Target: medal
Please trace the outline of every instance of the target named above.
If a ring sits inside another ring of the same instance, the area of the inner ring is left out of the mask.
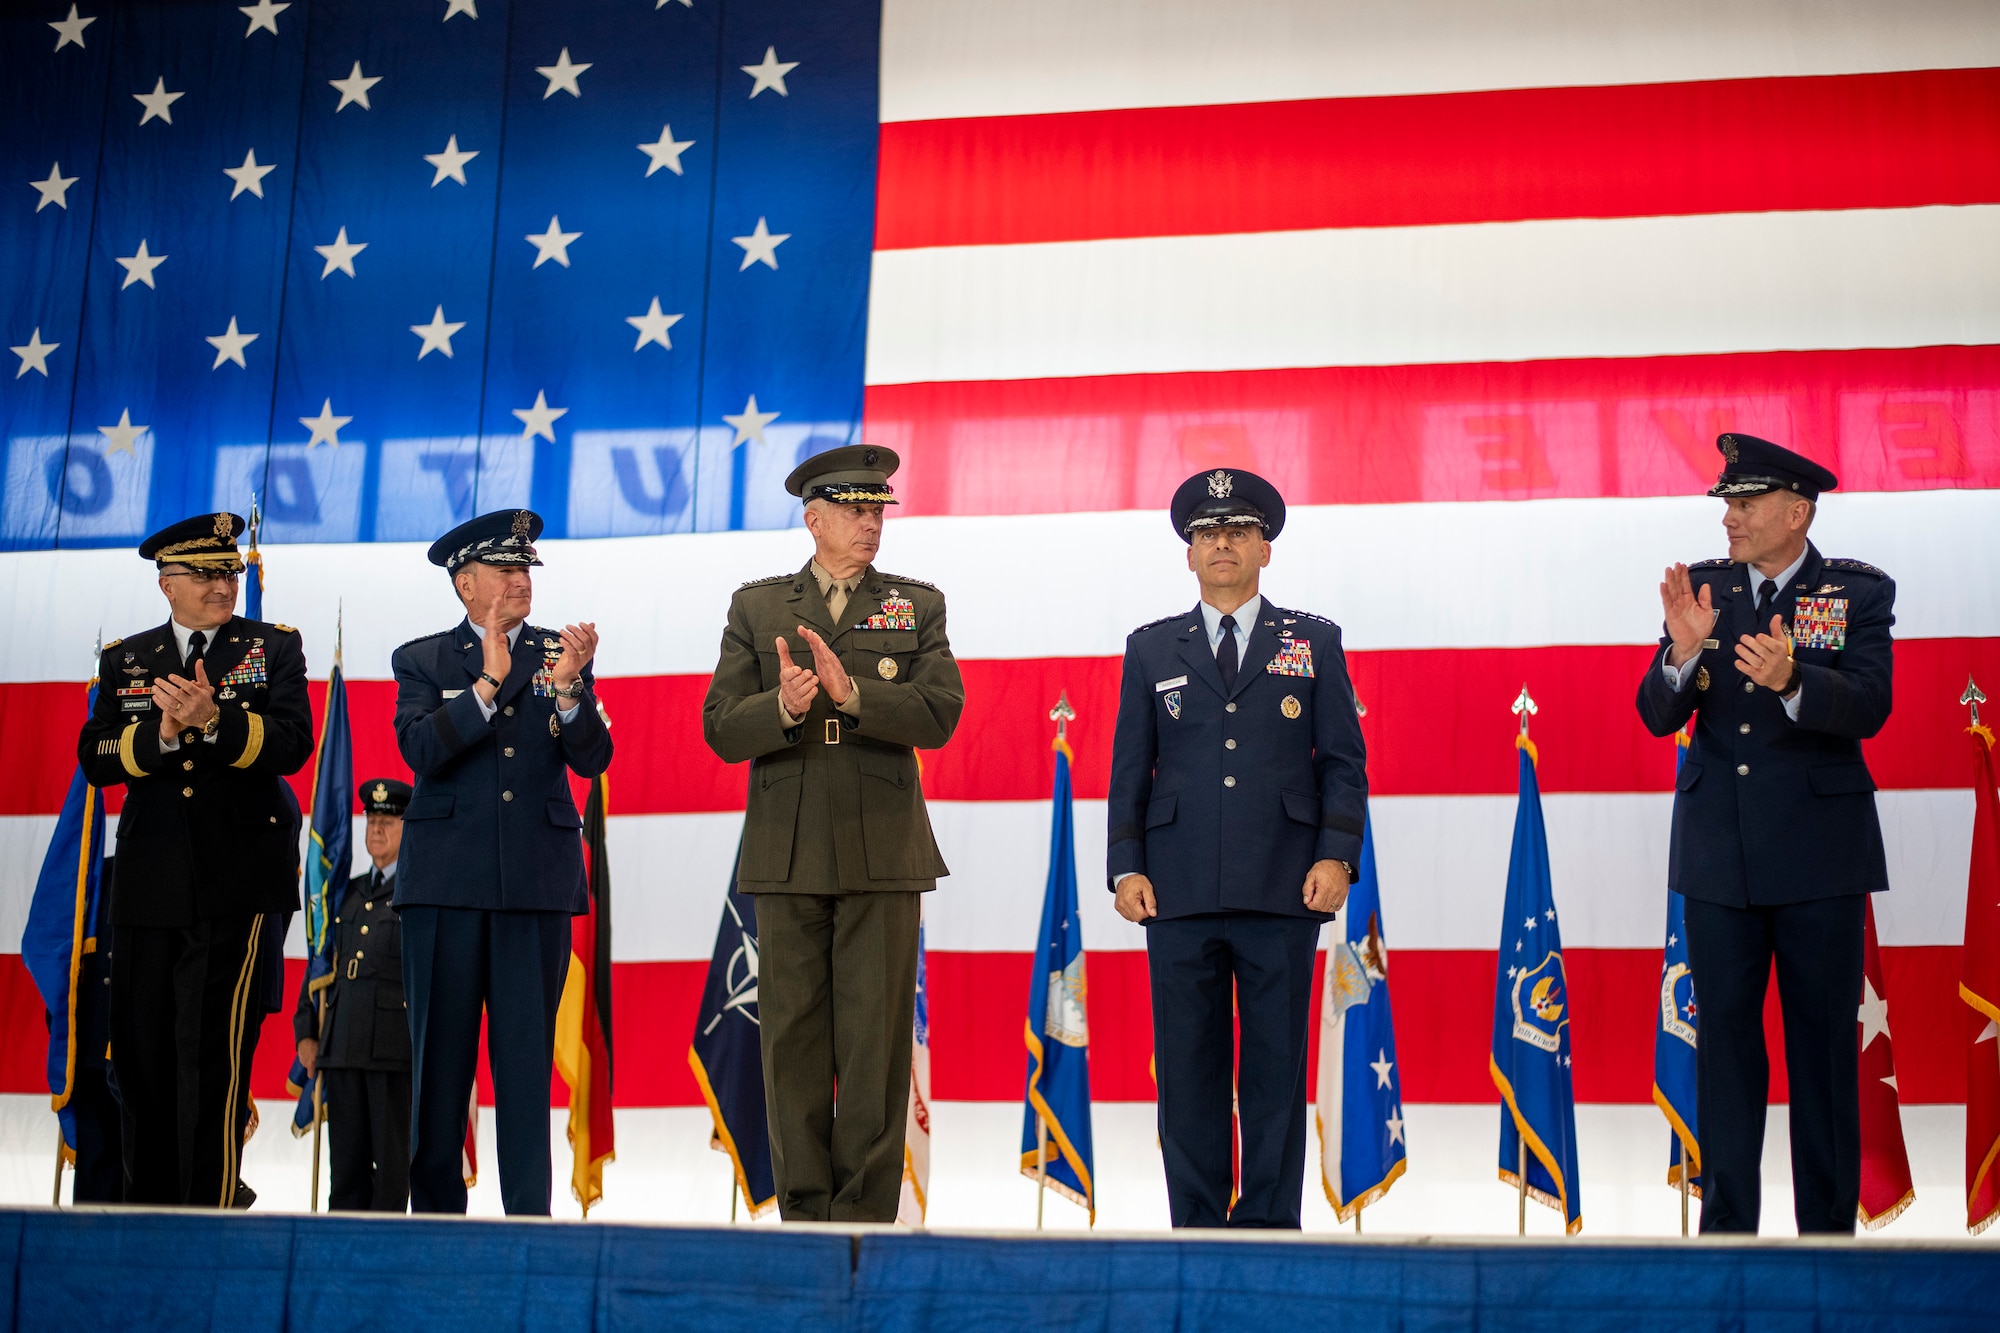
[[[884,681],[889,681],[894,679],[898,673],[898,665],[892,657],[885,656],[880,659],[877,666],[878,674]]]
[[[560,729],[558,720],[556,715],[553,713],[549,716],[548,725],[550,735],[555,738],[560,738]]]
[[[1286,719],[1296,719],[1302,714],[1302,705],[1296,697],[1291,695],[1286,695],[1281,702],[1280,711]]]
[[[1703,666],[1698,669],[1695,683],[1698,691],[1705,691],[1710,688],[1711,680],[1707,667]]]

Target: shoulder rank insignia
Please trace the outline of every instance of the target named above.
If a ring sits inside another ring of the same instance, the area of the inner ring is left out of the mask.
[[[434,640],[449,637],[453,631],[449,630],[443,630],[408,640],[399,646],[398,650]]]
[[[273,628],[282,633],[295,634],[299,632],[293,627],[285,624],[273,622]]]
[[[1265,671],[1269,674],[1310,678],[1314,676],[1314,667],[1310,640],[1295,638],[1282,641],[1277,652],[1266,666]]]
[[[1138,634],[1156,627],[1181,620],[1186,613],[1177,613],[1142,624],[1129,633]]]
[[[1823,563],[1823,569],[1837,569],[1844,572],[1865,574],[1880,578],[1889,578],[1886,572],[1874,566],[1858,560],[1842,558],[1828,558]]]
[[[1849,599],[1843,598],[1801,596],[1797,598],[1792,625],[1792,637],[1795,648],[1845,649]]]
[[[740,584],[738,591],[746,590],[752,588],[790,582],[796,578],[796,573],[754,579]]]
[[[1718,569],[1725,569],[1730,567],[1732,562],[1725,558],[1715,558],[1694,562],[1687,567],[1691,570]]]
[[[116,638],[103,644],[102,649],[107,651],[118,647],[123,642],[122,638]]]

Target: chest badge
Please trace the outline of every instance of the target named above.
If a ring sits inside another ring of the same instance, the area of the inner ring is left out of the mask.
[[[1707,691],[1711,684],[1711,677],[1705,665],[1698,669],[1695,682],[1698,691]]]
[[[1845,646],[1848,617],[1849,598],[1799,596],[1796,601],[1791,634],[1796,648],[1843,650]]]
[[[877,667],[878,675],[885,681],[894,680],[900,670],[894,658],[885,656],[878,661]]]
[[[1278,651],[1264,668],[1268,674],[1309,678],[1314,677],[1314,669],[1311,644],[1309,640],[1294,638],[1281,641]]]
[[[1182,692],[1177,689],[1167,692],[1163,697],[1163,701],[1171,718],[1177,720],[1181,717],[1182,703]]]
[[[548,727],[550,735],[554,738],[560,738],[560,726],[556,715],[552,713],[549,717],[548,722]]]
[[[1299,718],[1303,710],[1300,702],[1295,696],[1287,694],[1280,703],[1280,710],[1285,718],[1293,720]]]

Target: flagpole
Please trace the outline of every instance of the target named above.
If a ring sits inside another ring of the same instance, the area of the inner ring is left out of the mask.
[[[1689,1205],[1690,1191],[1688,1175],[1688,1161],[1685,1141],[1677,1132],[1675,1136],[1679,1159],[1679,1181],[1681,1235],[1686,1239],[1689,1234]]]
[[[1523,1128],[1516,1116],[1515,1125],[1517,1137],[1517,1235],[1526,1237],[1527,1170],[1527,1152]],[[1529,735],[1529,718],[1540,710],[1529,692],[1526,682],[1510,710],[1519,717],[1519,736],[1525,740]]]
[[[1037,1112],[1037,1147],[1038,1148],[1036,1226],[1037,1231],[1043,1229],[1044,1206],[1047,1180],[1047,1148],[1048,1136],[1046,1119]]]
[[[732,1175],[730,1194],[730,1221],[732,1225],[736,1224],[738,1212],[738,1185]]]
[[[323,1121],[323,1107],[322,1096],[323,1082],[317,1071],[317,1055],[313,1077],[313,1115],[314,1125],[310,1211],[316,1214],[319,1199],[321,1142]],[[322,1006],[319,1029],[323,1037],[323,1010]]]
[[[59,1122],[56,1130],[58,1143],[56,1156],[52,1200],[52,1207],[61,1207],[61,1187],[65,1156],[66,1144]]]
[[[325,1013],[325,988],[314,994],[316,1022],[315,1027],[315,1068],[312,1072],[313,1088],[313,1149],[310,1211],[316,1214],[319,1197],[321,1144],[323,1129],[323,1079],[318,1072],[318,1055],[323,1052]],[[334,666],[338,671],[343,666],[344,635],[344,597],[337,600],[336,635]],[[253,516],[257,512],[253,495]],[[319,796],[316,782],[314,798]],[[329,710],[331,706],[331,697],[329,693]],[[261,585],[261,565],[259,575]]]

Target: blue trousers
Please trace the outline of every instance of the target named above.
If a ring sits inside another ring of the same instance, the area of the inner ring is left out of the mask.
[[[496,1105],[498,1160],[503,1207],[509,1215],[549,1215],[551,1210],[550,1103],[554,1026],[571,951],[571,917],[562,911],[501,911],[413,905],[401,909],[402,962],[413,1050],[409,1193],[412,1212],[465,1213],[468,1200],[461,1159],[476,1071],[482,1010],[486,1019]]]
[[[1300,1228],[1306,1147],[1307,1044],[1318,921],[1272,915],[1235,913],[1150,921],[1147,927],[1160,1138],[1166,1171],[1171,1224],[1178,1227]],[[1240,1191],[1232,1207],[1232,1070],[1240,1139]],[[1241,1026],[1240,1060],[1234,1029]]]

